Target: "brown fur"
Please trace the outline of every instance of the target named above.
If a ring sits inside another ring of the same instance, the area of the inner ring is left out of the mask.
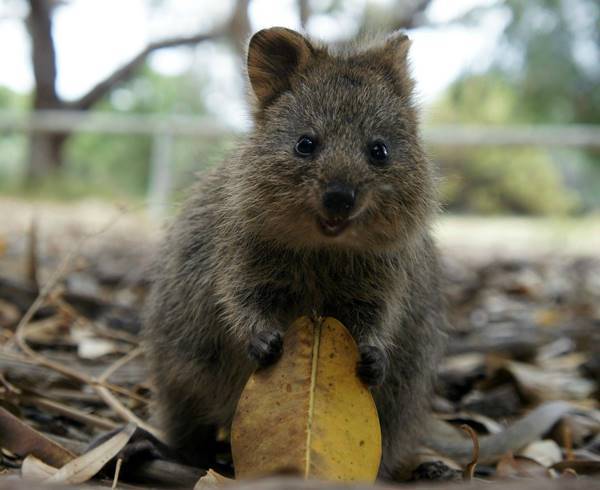
[[[434,369],[446,337],[437,254],[428,232],[429,222],[436,209],[432,172],[422,150],[406,60],[409,41],[399,34],[374,47],[335,53],[287,29],[275,28],[258,32],[249,43],[248,74],[255,97],[255,126],[234,155],[195,185],[185,207],[168,232],[156,269],[146,324],[148,355],[155,379],[161,415],[173,445],[189,453],[197,452],[212,435],[214,426],[230,424],[241,389],[256,365],[247,355],[248,346],[258,333],[282,331],[297,317],[311,314],[334,316],[349,328],[360,346],[381,351],[386,368],[382,385],[372,388],[382,424],[384,451],[380,475],[390,478],[409,456],[427,410]],[[325,236],[317,225],[325,185],[339,179],[358,190],[350,226],[337,237]],[[392,160],[382,168],[368,162],[366,145],[375,138],[386,140]],[[293,151],[297,139],[306,133],[318,138],[318,151],[309,158],[299,158]]]

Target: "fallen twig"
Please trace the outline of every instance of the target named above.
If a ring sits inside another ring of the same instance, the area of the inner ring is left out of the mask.
[[[459,427],[464,431],[467,432],[471,438],[473,444],[473,448],[472,459],[466,466],[463,472],[463,479],[466,481],[470,481],[474,478],[475,471],[479,458],[479,441],[476,433],[473,428],[466,424],[464,424]]]
[[[118,458],[116,463],[114,476],[113,481],[111,488],[112,490],[116,489],[118,484],[121,467],[123,462],[123,458]]]
[[[575,458],[573,451],[573,442],[572,431],[567,419],[564,419],[561,424],[561,432],[565,455],[565,459],[568,461],[573,461]]]
[[[124,395],[146,404],[149,403],[149,400],[129,390],[117,385],[112,384],[106,381],[101,381],[83,372],[77,371],[52,360],[31,349],[27,343],[26,336],[26,322],[22,327],[18,327],[15,333],[16,341],[22,352],[34,362],[39,365],[55,371],[69,378],[74,379],[82,383],[91,385],[92,387],[101,386],[108,390]]]
[[[126,407],[111,393],[101,384],[98,384],[93,386],[97,393],[105,402],[109,406],[126,422],[131,422],[150,433],[158,439],[164,442],[165,436],[161,431],[142,420]],[[104,373],[98,377],[98,382],[103,382],[116,371],[129,362],[139,356],[142,352],[141,348],[136,348],[129,353],[118,360],[106,369]]]
[[[38,265],[39,260],[38,257],[38,232],[37,234],[38,227],[36,218],[34,214],[31,221],[29,233],[27,256],[26,273],[28,282],[35,290],[39,290]]]
[[[75,408],[68,406],[56,401],[51,400],[35,395],[24,395],[20,397],[21,402],[30,403],[44,409],[57,414],[62,415],[76,421],[104,430],[112,430],[118,427],[118,424],[108,419],[84,412]]]
[[[59,310],[70,316],[76,324],[89,327],[99,336],[114,340],[122,341],[137,346],[139,343],[139,339],[132,335],[125,332],[118,331],[99,326],[96,322],[87,318],[78,312],[77,309],[64,300],[62,296],[57,296],[59,297],[53,298],[53,302]]]

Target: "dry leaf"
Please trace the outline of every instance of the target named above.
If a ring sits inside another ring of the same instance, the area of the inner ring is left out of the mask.
[[[12,326],[17,324],[21,316],[21,315],[17,307],[10,303],[0,298],[0,328],[8,328]]]
[[[584,460],[574,460],[572,461],[562,461],[552,466],[552,468],[562,473],[563,472],[568,469],[574,470],[578,475],[596,475],[600,474],[600,461]]]
[[[537,325],[544,327],[552,327],[557,325],[564,321],[565,316],[565,312],[559,309],[555,308],[539,308],[535,313],[534,319]]]
[[[534,460],[523,457],[513,457],[512,453],[508,452],[499,461],[496,468],[496,476],[499,478],[513,478],[517,477],[524,478],[549,478],[551,475],[548,469]]]
[[[194,486],[193,490],[210,490],[218,488],[219,484],[215,477],[209,471],[205,475],[200,478]]]
[[[537,400],[584,400],[590,397],[596,388],[596,384],[590,380],[568,371],[543,369],[522,363],[513,361],[502,361],[502,368],[507,372],[514,377],[522,393],[530,398]]]
[[[280,473],[291,473],[309,477],[333,480],[372,481],[376,478],[381,456],[381,433],[375,404],[369,391],[356,375],[356,366],[359,358],[358,349],[352,337],[343,325],[333,318],[313,321],[303,316],[291,326],[285,337],[283,356],[277,364],[266,369],[258,371],[250,378],[241,397],[233,423],[231,436],[234,465],[238,479]]]
[[[586,444],[586,441],[590,441],[600,430],[600,421],[594,410],[590,410],[583,412],[570,414],[564,417],[561,423],[552,432],[550,438],[554,440],[566,449],[576,447],[580,448]]]
[[[40,482],[46,480],[58,472],[58,469],[45,463],[31,454],[23,460],[21,468],[21,475],[24,480]]]
[[[454,371],[463,374],[469,374],[485,365],[485,355],[477,352],[469,352],[456,355],[449,356],[443,360],[440,366],[440,371],[444,372],[449,371]]]
[[[547,439],[540,441],[536,441],[527,445],[524,449],[519,452],[519,455],[533,460],[546,467],[549,467],[556,463],[562,461],[562,453],[560,448],[557,443],[552,440]]]
[[[226,477],[211,469],[209,469],[205,475],[201,477],[195,485],[193,490],[207,490],[217,488],[222,485],[226,485],[227,484],[236,481]]]
[[[64,465],[75,458],[75,455],[58,444],[44,436],[27,425],[5,409],[0,406],[0,446],[19,456],[25,457],[30,453],[49,465],[59,467]]]
[[[125,428],[103,443],[88,452],[66,464],[56,473],[45,482],[50,483],[79,484],[89,480],[99,472],[104,466],[109,461],[123,449],[137,428],[135,424],[130,423]]]
[[[543,404],[522,418],[514,422],[502,432],[480,438],[480,464],[488,463],[496,461],[508,451],[514,451],[532,442],[548,431],[562,417],[573,409],[567,402],[555,401]],[[426,442],[428,446],[443,454],[450,455],[458,462],[465,463],[471,461],[472,451],[472,445],[462,440],[458,441],[456,437],[456,431],[449,431],[446,423],[437,419],[432,419],[432,438]]]
[[[480,429],[484,429],[489,434],[493,434],[502,432],[503,426],[494,420],[486,416],[478,414],[474,412],[459,412],[454,414],[442,417],[442,419],[451,424],[463,424],[465,423],[472,427],[479,432],[484,432]]]
[[[108,354],[112,354],[118,352],[118,348],[115,342],[109,340],[85,336],[78,341],[77,349],[78,357],[82,359],[93,360],[98,359]]]

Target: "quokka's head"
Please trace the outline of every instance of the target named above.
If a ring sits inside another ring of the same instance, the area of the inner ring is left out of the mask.
[[[410,42],[405,35],[395,34],[377,45],[355,50],[349,49],[335,53],[326,47],[314,44],[300,34],[285,28],[275,27],[257,32],[250,40],[247,59],[248,76],[254,100],[254,129],[244,142],[242,154],[233,172],[233,197],[243,214],[244,224],[260,237],[280,242],[287,246],[302,248],[334,247],[347,249],[376,250],[395,248],[423,229],[434,206],[431,172],[419,141],[416,112],[412,100],[413,83],[408,73],[407,56]]]

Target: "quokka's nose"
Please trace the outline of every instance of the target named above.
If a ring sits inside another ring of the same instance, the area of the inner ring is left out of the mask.
[[[355,190],[351,187],[345,184],[336,181],[328,183],[323,196],[323,205],[326,211],[334,215],[348,215],[355,203],[356,195]]]

